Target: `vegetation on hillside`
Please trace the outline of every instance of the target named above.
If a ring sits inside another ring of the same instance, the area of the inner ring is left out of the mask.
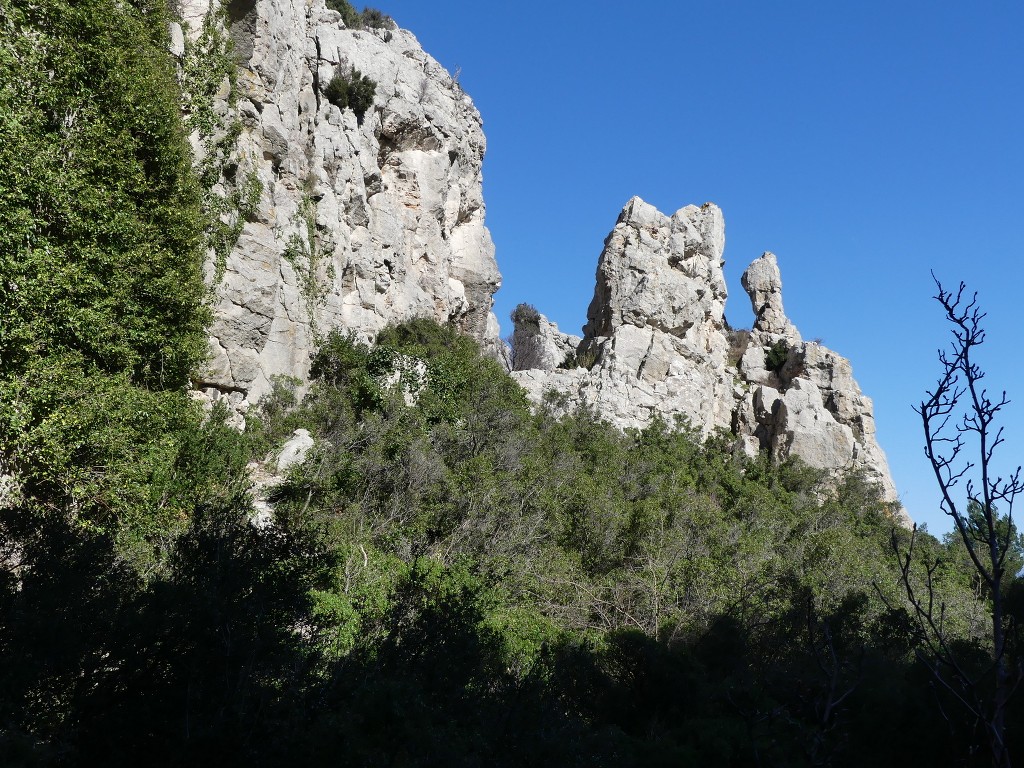
[[[395,24],[391,17],[374,8],[366,7],[360,12],[347,0],[326,0],[326,6],[330,9],[339,12],[346,27],[350,29],[376,28],[389,29],[395,28]]]
[[[22,559],[3,584],[0,677],[11,698],[1,714],[6,749],[26,764],[45,763],[59,751],[66,763],[117,762],[282,764],[514,765],[524,762],[545,765],[860,765],[914,759],[942,764],[974,742],[969,723],[937,721],[926,670],[913,661],[914,628],[889,548],[892,523],[875,490],[854,476],[835,489],[807,467],[736,456],[717,440],[701,443],[686,427],[660,424],[626,435],[584,412],[556,420],[543,407],[533,412],[508,374],[452,329],[421,320],[384,331],[373,348],[334,333],[314,361],[315,385],[300,403],[283,382],[242,435],[223,426],[215,412],[183,450],[176,467],[202,492],[185,529],[174,535],[160,561],[143,574],[122,561],[113,538],[76,528],[67,517],[50,518],[30,538],[6,529]],[[983,659],[984,612],[955,546],[919,534],[916,545],[943,564],[931,575],[958,643]],[[317,440],[310,454],[272,494],[277,523],[264,529],[251,524],[246,462],[277,447],[301,426]]]
[[[166,17],[161,0],[5,0],[0,8],[0,217],[0,474],[17,479],[17,491],[0,490],[0,764],[16,766],[222,765],[585,766],[963,764],[977,758],[985,736],[915,655],[920,625],[892,547],[905,552],[911,535],[896,528],[875,488],[854,474],[837,484],[806,466],[738,455],[724,436],[703,441],[682,422],[622,434],[586,410],[555,419],[555,400],[534,408],[504,370],[451,328],[421,319],[383,330],[372,347],[337,332],[326,337],[314,360],[312,389],[301,401],[283,380],[239,433],[226,426],[223,409],[203,415],[187,396],[188,377],[201,362],[207,312],[199,273],[206,219],[179,120],[180,94],[166,50]],[[941,542],[919,531],[907,583],[942,604],[943,635],[967,669],[990,663],[992,599],[959,538]],[[298,427],[311,430],[315,447],[270,494],[274,523],[254,524],[249,462],[272,456]],[[1008,577],[998,585],[1008,619],[1004,661],[1020,665],[1021,579]],[[1019,696],[1006,703],[1008,751],[1020,753],[1024,713]],[[1007,521],[999,535],[1014,543],[1004,562],[1020,563],[1019,539]],[[968,507],[967,522],[982,531],[978,511]]]
[[[204,358],[207,317],[201,273],[203,217],[189,149],[179,120],[179,96],[174,67],[166,51],[167,17],[162,1],[128,3],[105,0],[27,2],[11,0],[0,5],[0,183],[0,399],[0,470],[16,475],[24,492],[22,503],[40,514],[72,512],[77,526],[137,539],[182,523],[191,510],[191,493],[178,482],[174,465],[181,436],[195,429],[198,415],[190,408],[186,389],[191,372]]]

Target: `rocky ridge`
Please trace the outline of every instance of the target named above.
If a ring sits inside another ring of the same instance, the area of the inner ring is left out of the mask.
[[[669,217],[635,197],[624,208],[599,258],[595,291],[583,333],[571,355],[556,362],[554,351],[573,341],[538,313],[530,323],[520,318],[532,314],[518,309],[512,343],[513,375],[536,402],[552,391],[559,394],[554,406],[566,412],[586,406],[621,428],[642,427],[658,416],[670,423],[679,415],[705,435],[721,429],[736,437],[737,447],[752,455],[765,450],[778,460],[796,455],[812,466],[836,472],[860,470],[881,487],[888,501],[897,498],[885,456],[876,440],[872,404],[855,383],[849,361],[815,341],[804,341],[783,310],[781,277],[775,254],[766,252],[749,266],[741,279],[756,318],[751,331],[729,329],[724,314],[727,292],[723,274],[724,222],[720,209],[712,204],[686,206]]]
[[[237,138],[213,192],[228,201],[242,189],[251,199],[249,209],[224,213],[225,226],[238,218],[237,242],[221,258],[211,254],[206,276],[213,289],[215,318],[210,331],[210,364],[197,386],[211,399],[225,396],[242,409],[268,392],[277,375],[305,380],[316,341],[332,329],[347,329],[366,339],[388,324],[423,315],[455,324],[487,345],[498,347],[498,324],[490,310],[500,279],[484,215],[480,172],[485,146],[479,113],[454,79],[420,47],[412,33],[396,28],[346,29],[340,14],[325,7],[323,0],[231,0],[224,19],[204,0],[184,0],[180,25],[172,28],[172,50],[182,56],[212,24],[231,34],[237,70],[236,88],[225,82],[215,97],[214,110]],[[373,105],[362,117],[332,104],[324,93],[333,76],[355,69],[376,82]],[[215,143],[193,134],[197,165],[207,160]]]
[[[317,340],[334,328],[368,339],[386,325],[421,315],[455,323],[508,363],[518,381],[537,402],[554,389],[565,409],[587,406],[622,428],[643,426],[657,415],[671,422],[678,414],[704,433],[726,429],[745,452],[767,451],[779,459],[794,455],[828,470],[862,469],[894,500],[896,495],[886,461],[875,437],[871,401],[859,391],[847,360],[815,342],[805,342],[784,313],[777,259],[767,252],[742,277],[757,320],[750,331],[732,331],[725,322],[724,219],[716,205],[688,206],[668,217],[636,197],[627,203],[600,256],[595,290],[582,338],[562,333],[538,311],[518,316],[509,352],[500,341],[491,298],[501,282],[484,216],[480,174],[485,145],[481,117],[464,91],[406,30],[349,28],[319,0],[230,0],[221,17],[207,0],[183,0],[180,25],[172,25],[171,49],[183,61],[212,26],[232,35],[238,83],[222,82],[212,105],[223,127],[215,139],[237,134],[212,192],[225,200],[252,197],[245,210],[225,211],[221,218],[237,235],[224,254],[211,253],[206,276],[213,290],[215,319],[210,331],[210,364],[196,386],[207,401],[226,397],[238,415],[269,391],[279,375],[305,382]],[[355,69],[376,81],[373,106],[361,117],[328,101],[324,92],[332,77]],[[219,142],[193,134],[197,165],[208,163]]]

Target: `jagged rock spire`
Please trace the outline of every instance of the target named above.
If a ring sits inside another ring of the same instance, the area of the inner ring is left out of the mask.
[[[755,317],[754,330],[766,334],[782,336],[788,340],[796,342],[800,341],[800,334],[785,314],[782,299],[782,283],[776,255],[767,251],[750,264],[741,277],[741,284],[749,296]]]
[[[860,392],[847,360],[815,342],[805,343],[783,309],[781,276],[775,255],[767,251],[747,268],[741,280],[754,308],[755,322],[752,331],[727,331],[724,321],[725,285],[723,275],[724,223],[716,205],[688,206],[669,217],[635,197],[624,207],[599,259],[595,292],[577,359],[588,365],[571,370],[517,370],[513,375],[537,401],[552,388],[564,394],[567,411],[583,404],[621,428],[642,427],[657,414],[670,423],[681,415],[705,435],[717,429],[728,430],[747,453],[766,451],[779,460],[796,455],[812,466],[836,472],[863,470],[892,502],[897,496],[885,457],[876,440],[871,401]],[[906,514],[898,511],[900,523],[910,525]]]

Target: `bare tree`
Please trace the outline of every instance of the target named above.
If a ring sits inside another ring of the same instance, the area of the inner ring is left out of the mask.
[[[943,372],[935,387],[915,410],[921,416],[925,439],[925,450],[942,493],[941,509],[950,516],[990,601],[992,641],[989,664],[982,670],[971,670],[952,645],[945,626],[945,606],[937,599],[932,580],[937,563],[926,566],[923,586],[917,587],[911,573],[915,536],[911,537],[909,548],[901,553],[897,546],[905,589],[917,618],[920,657],[927,663],[937,681],[959,700],[984,729],[993,767],[1006,768],[1012,764],[1005,740],[1007,704],[1023,676],[1019,660],[1013,669],[1008,654],[1009,619],[1005,611],[1004,585],[1015,573],[1007,573],[1008,555],[1014,543],[1013,503],[1024,488],[1019,467],[1005,479],[994,470],[995,451],[1004,441],[1002,428],[995,425],[996,418],[1009,401],[1004,390],[995,400],[981,384],[985,373],[974,360],[975,351],[986,339],[981,323],[985,316],[978,306],[976,293],[967,298],[963,282],[955,293],[946,291],[936,278],[938,293],[936,297],[952,326],[952,349],[938,352]]]

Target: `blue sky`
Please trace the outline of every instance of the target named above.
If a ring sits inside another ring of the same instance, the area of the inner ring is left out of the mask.
[[[937,509],[938,493],[923,453],[920,421],[911,408],[940,375],[935,351],[948,340],[929,270],[951,287],[962,280],[979,293],[990,333],[982,358],[992,390],[1006,389],[1012,400],[1003,420],[1010,437],[996,464],[1005,474],[1024,460],[1024,383],[1014,347],[1022,327],[1024,232],[1024,4],[1006,2],[792,3],[552,2],[481,3],[464,0],[389,0],[382,9],[415,33],[427,51],[458,76],[483,116],[489,151],[484,166],[487,215],[504,281],[495,308],[506,332],[511,308],[525,300],[569,331],[579,333],[593,289],[594,273],[602,243],[627,199],[636,194],[668,214],[690,203],[716,202],[725,212],[727,315],[733,326],[750,326],[751,311],[738,279],[747,264],[767,249],[779,255],[786,310],[805,338],[817,338],[850,360],[863,392],[874,399],[879,434],[906,509],[935,534],[951,528]]]

